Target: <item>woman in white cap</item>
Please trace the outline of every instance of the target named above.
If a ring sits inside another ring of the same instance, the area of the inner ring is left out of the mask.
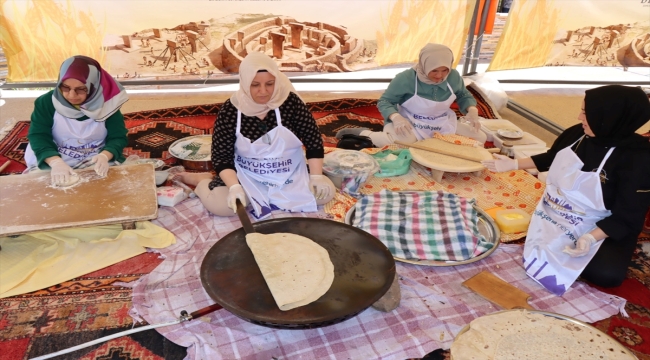
[[[343,135],[350,134],[369,137],[377,148],[399,141],[409,143],[433,137],[434,133],[463,135],[477,140],[481,143],[485,142],[487,136],[481,131],[476,100],[466,88],[463,80],[458,71],[452,68],[453,60],[453,52],[446,46],[439,44],[427,44],[420,52],[419,61],[411,68],[400,73],[392,80],[387,89],[378,101],[378,108],[385,120],[384,132],[373,132],[365,128],[350,128],[340,130],[335,137],[341,139]],[[455,100],[468,123],[459,122],[455,113],[450,107]]]
[[[240,66],[240,88],[221,108],[214,126],[211,160],[217,176],[207,173],[181,173],[181,181],[196,186],[195,192],[209,212],[221,216],[233,216],[238,198],[244,205],[251,203],[255,218],[267,217],[274,209],[294,212],[312,212],[317,210],[317,206],[328,202],[335,194],[334,184],[322,173],[324,150],[322,137],[315,120],[305,103],[299,98],[288,78],[278,68],[274,60],[262,53],[255,52],[247,54]]]

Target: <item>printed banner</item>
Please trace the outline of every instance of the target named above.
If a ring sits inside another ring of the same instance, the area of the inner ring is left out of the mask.
[[[511,9],[503,32],[488,70],[502,70],[549,66],[601,66],[646,67],[650,66],[650,0],[516,0]]]
[[[226,0],[126,1],[100,0],[0,0],[1,45],[8,60],[8,82],[56,81],[60,64],[68,57],[81,54],[97,59],[108,72],[119,79],[148,78],[153,79],[218,77],[237,73],[241,61],[248,52],[261,51],[273,57],[284,72],[350,72],[399,63],[411,63],[417,60],[420,49],[429,42],[443,43],[455,51],[457,64],[462,52],[476,0],[339,0],[317,1],[304,0],[230,1]]]

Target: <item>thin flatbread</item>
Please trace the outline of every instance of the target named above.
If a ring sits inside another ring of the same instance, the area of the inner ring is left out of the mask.
[[[277,305],[281,310],[285,311],[309,304],[317,300],[328,291],[334,281],[334,267],[326,249],[309,239],[299,235],[288,233],[263,234],[259,233],[251,233],[246,235],[247,244],[251,250]]]
[[[415,142],[414,144],[440,150],[448,153],[461,154],[464,156],[476,160],[472,161],[452,156],[416,148],[410,148],[413,160],[422,165],[437,170],[451,172],[470,172],[483,170],[485,168],[479,161],[493,159],[492,154],[483,148],[464,145],[453,144],[436,138],[431,138]]]
[[[525,359],[551,360],[556,359],[596,359],[627,360],[635,359],[627,350],[612,338],[592,327],[538,313],[531,313],[525,310],[512,310],[483,316],[474,320],[470,323],[469,330],[458,336],[451,346],[451,356],[453,360],[464,359],[504,360]]]

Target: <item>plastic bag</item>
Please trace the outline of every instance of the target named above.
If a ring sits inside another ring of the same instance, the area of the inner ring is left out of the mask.
[[[355,150],[337,150],[325,155],[322,169],[324,174],[333,182],[335,186],[351,196],[356,197],[361,197],[359,190],[369,176],[375,174],[379,169],[379,164],[371,155]]]
[[[408,173],[412,159],[412,156],[409,149],[393,150],[388,149],[379,152],[372,155],[379,164],[381,170],[373,175],[376,177],[386,177],[399,176]]]

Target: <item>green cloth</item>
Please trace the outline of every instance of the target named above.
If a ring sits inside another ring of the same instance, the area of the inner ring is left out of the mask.
[[[477,102],[473,96],[466,88],[463,79],[457,70],[452,69],[449,74],[446,80],[439,84],[434,85],[430,84],[426,84],[418,80],[418,96],[426,99],[440,102],[449,99],[451,93],[447,85],[449,83],[454,93],[461,112],[466,115],[468,106],[476,106]],[[412,68],[404,71],[396,75],[378,101],[378,108],[386,122],[390,122],[389,117],[392,114],[398,112],[397,106],[402,104],[415,95],[415,87],[416,71]],[[434,98],[434,90],[436,95]]]
[[[28,138],[30,145],[36,156],[39,168],[45,170],[50,168],[43,160],[53,156],[60,156],[57,145],[53,140],[52,129],[54,121],[54,115],[56,111],[52,101],[52,94],[54,89],[35,99],[34,110],[31,116],[31,122],[28,134]],[[107,133],[103,150],[109,151],[113,156],[112,161],[123,162],[125,158],[122,151],[127,144],[127,131],[122,113],[118,111],[105,120]],[[70,119],[79,121],[88,120],[87,115],[77,119]]]

